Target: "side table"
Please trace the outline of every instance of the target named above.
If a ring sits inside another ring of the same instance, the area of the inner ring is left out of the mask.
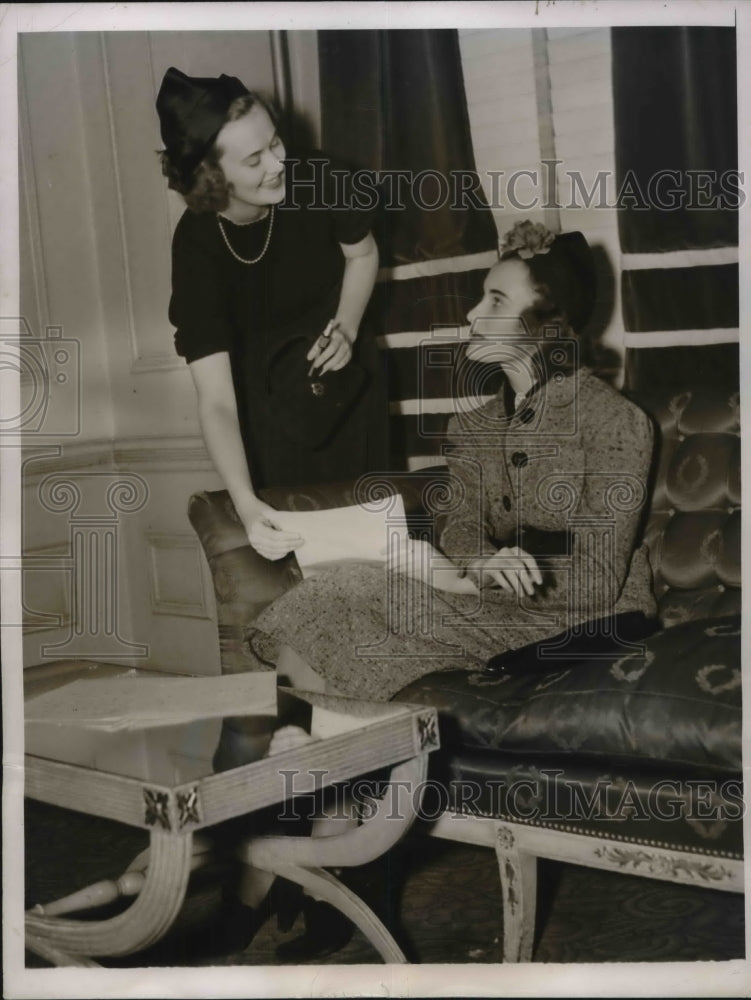
[[[29,753],[25,756],[25,795],[39,801],[103,817],[149,830],[150,847],[113,886],[113,893],[136,896],[126,911],[104,920],[81,920],[53,913],[85,906],[97,894],[85,889],[69,898],[69,905],[36,906],[26,913],[26,941],[28,949],[56,965],[97,965],[93,957],[131,954],[155,943],[169,929],[183,903],[191,870],[200,864],[205,846],[194,835],[207,827],[301,795],[309,795],[326,786],[357,778],[382,768],[392,768],[384,796],[371,802],[367,817],[343,834],[326,837],[261,837],[247,842],[243,850],[244,861],[302,885],[310,894],[335,906],[357,925],[387,963],[407,961],[388,930],[364,902],[323,868],[361,865],[383,854],[405,834],[416,817],[427,772],[427,755],[439,746],[436,712],[431,708],[393,703],[374,703],[288,689],[279,689],[325,715],[330,734],[303,746],[214,775],[208,758],[204,771],[188,781],[151,781],[140,768],[128,775],[126,762],[113,771]],[[178,727],[168,727],[173,745]]]

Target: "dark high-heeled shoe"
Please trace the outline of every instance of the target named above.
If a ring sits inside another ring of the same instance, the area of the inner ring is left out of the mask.
[[[271,894],[267,895],[258,907],[251,907],[242,903],[236,896],[227,894],[223,900],[219,917],[212,925],[210,929],[211,936],[224,954],[234,954],[244,952],[249,946],[263,925],[271,918],[274,909]]]
[[[304,905],[304,898],[302,886],[277,876],[271,888],[270,893],[272,910],[276,913],[278,929],[282,932],[287,932],[291,929]]]
[[[277,877],[263,901],[257,908],[243,903],[232,893],[226,893],[223,902],[220,919],[211,932],[222,942],[223,950],[230,953],[243,951],[247,949],[258,932],[266,922],[276,916],[278,929],[283,933],[291,929],[304,906],[303,888],[283,878]]]
[[[326,903],[304,896],[302,908],[305,921],[305,933],[289,941],[279,944],[276,949],[276,956],[280,962],[291,964],[302,964],[323,959],[337,952],[348,944],[354,933],[354,924],[334,907]]]

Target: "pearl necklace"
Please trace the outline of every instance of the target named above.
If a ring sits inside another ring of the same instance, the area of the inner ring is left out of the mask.
[[[270,243],[274,220],[275,207],[273,204],[270,208],[268,229],[264,245],[259,255],[252,259],[246,259],[240,256],[233,248],[224,229],[220,215],[217,214],[218,225],[225,244],[233,257],[241,263],[248,265],[252,265],[257,263],[263,258],[267,251]]]

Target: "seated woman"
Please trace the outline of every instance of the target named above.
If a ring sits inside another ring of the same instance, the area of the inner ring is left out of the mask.
[[[596,618],[612,623],[612,616],[630,612],[653,616],[656,611],[645,547],[636,545],[652,455],[652,428],[645,413],[579,363],[579,333],[590,315],[595,289],[591,251],[580,232],[556,235],[528,222],[516,225],[505,238],[498,262],[486,276],[483,298],[468,315],[472,328],[463,363],[501,365],[506,377],[499,396],[473,409],[466,405],[450,420],[447,459],[455,489],[439,539],[441,550],[465,576],[446,587],[445,573],[425,571],[426,554],[433,569],[441,562],[420,543],[392,555],[386,566],[348,564],[302,581],[267,608],[254,622],[249,644],[258,660],[301,688],[385,701],[419,677],[443,669],[481,670],[492,656],[550,638]],[[336,950],[349,936],[341,920],[305,901],[306,935],[277,949],[280,958],[295,960]],[[287,725],[275,733],[268,752],[275,753],[310,738],[303,731]],[[342,821],[319,819],[313,823],[313,837],[336,833]],[[254,890],[244,898],[256,906],[269,882],[256,872]],[[479,371],[473,364],[466,369],[470,379]]]
[[[636,546],[640,519],[646,500],[652,449],[651,423],[642,411],[580,363],[578,334],[588,319],[596,293],[591,251],[581,233],[553,234],[539,224],[518,223],[505,237],[498,262],[486,276],[483,298],[469,314],[471,329],[466,358],[503,368],[506,383],[496,398],[470,411],[465,407],[449,423],[448,465],[457,490],[438,542],[442,550],[476,584],[471,593],[447,592],[397,558],[388,570],[372,565],[343,566],[303,581],[268,607],[256,621],[252,647],[261,660],[273,661],[295,684],[360,698],[387,700],[421,676],[442,669],[481,669],[493,655],[558,635],[582,623],[627,612],[656,613],[645,546]]]

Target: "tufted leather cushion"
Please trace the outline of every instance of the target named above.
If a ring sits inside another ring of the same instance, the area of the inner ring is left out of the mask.
[[[734,344],[644,349],[629,352],[627,378],[632,397],[653,415],[659,426],[659,449],[650,518],[645,530],[660,618],[666,626],[699,617],[739,614],[741,570],[740,543],[740,429],[738,347]]]
[[[437,817],[445,809],[462,814],[492,816],[536,826],[724,857],[743,858],[743,785],[741,775],[700,776],[695,770],[659,768],[561,755],[532,756],[507,753],[460,750],[431,755],[428,785],[420,812],[428,819]],[[722,885],[726,875],[721,864],[708,857],[705,862],[685,862],[665,861],[666,869],[657,874],[693,874],[698,885]],[[619,850],[606,847],[598,849],[618,864]],[[647,856],[643,860],[650,865],[655,861]],[[624,856],[624,870],[629,870]]]
[[[482,672],[448,671],[429,674],[399,692],[398,700],[429,704],[438,708],[443,747],[520,753],[530,757],[561,754],[614,761],[698,767],[707,772],[741,772],[741,723],[740,618],[691,622],[659,632],[643,642],[641,650],[612,661],[585,661],[541,675],[497,679]]]

